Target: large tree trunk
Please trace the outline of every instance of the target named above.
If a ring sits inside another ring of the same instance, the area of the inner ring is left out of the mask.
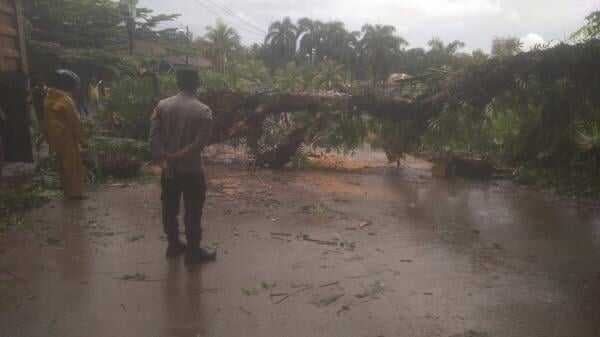
[[[308,130],[307,126],[295,130],[290,134],[284,142],[280,144],[274,149],[257,155],[256,160],[256,166],[267,167],[274,169],[281,169],[297,154],[305,140]]]
[[[232,92],[210,92],[199,95],[200,100],[209,105],[215,114],[215,125],[211,143],[218,143],[244,134],[253,129],[259,127],[266,116],[298,111],[318,112],[337,111],[354,111],[358,113],[367,113],[380,116],[387,116],[398,121],[415,118],[415,104],[408,100],[388,96],[382,97],[372,94],[351,95],[347,94],[328,95],[320,93],[277,93],[251,94]]]

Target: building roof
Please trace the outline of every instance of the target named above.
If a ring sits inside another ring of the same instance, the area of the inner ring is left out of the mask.
[[[135,46],[134,53],[135,55],[145,57],[150,57],[164,60],[165,61],[172,65],[190,65],[199,68],[212,68],[212,62],[206,57],[199,55],[190,55],[186,57],[185,55],[176,55],[172,52],[174,48],[169,48],[168,44],[162,43],[155,41],[137,41]]]

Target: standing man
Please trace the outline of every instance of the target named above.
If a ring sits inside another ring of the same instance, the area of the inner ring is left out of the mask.
[[[81,155],[81,147],[83,143],[82,128],[74,97],[80,89],[80,80],[76,74],[68,70],[61,69],[56,71],[53,76],[44,101],[43,131],[51,151],[57,155],[61,182],[65,197],[69,199],[83,199],[84,171]]]
[[[99,96],[98,83],[95,78],[94,79],[93,77],[88,86],[88,112],[89,112],[91,116],[89,117],[95,117],[97,113],[99,105]]]
[[[177,71],[177,84],[180,90],[179,94],[159,102],[152,116],[150,135],[150,143],[153,161],[160,164],[162,168],[161,186],[162,190],[161,194],[164,230],[168,240],[167,257],[173,258],[185,253],[185,264],[196,264],[216,258],[216,252],[210,252],[200,247],[200,242],[202,237],[201,218],[206,192],[206,183],[203,170],[201,154],[210,139],[213,121],[212,112],[209,107],[200,102],[195,96],[199,83],[198,73],[194,70],[187,69]],[[179,212],[180,200],[183,195],[185,213],[184,218],[187,247],[179,240],[179,228],[177,217]]]

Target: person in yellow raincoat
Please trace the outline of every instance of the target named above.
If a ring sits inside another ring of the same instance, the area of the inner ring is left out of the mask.
[[[80,88],[80,81],[78,76],[69,70],[57,70],[47,92],[44,102],[44,132],[51,151],[56,154],[58,162],[61,182],[65,197],[69,199],[83,199],[84,175],[84,169],[81,156],[81,147],[83,143],[82,128],[77,107],[72,95]]]

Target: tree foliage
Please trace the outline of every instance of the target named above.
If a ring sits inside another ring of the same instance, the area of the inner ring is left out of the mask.
[[[592,39],[596,39],[600,37],[600,11],[595,11],[590,14],[585,19],[586,23],[578,30],[572,34],[572,39],[582,41],[587,41]]]
[[[269,56],[271,63],[278,66],[286,64],[294,59],[296,54],[296,41],[298,33],[298,27],[293,23],[289,17],[287,17],[282,20],[272,23],[269,27],[267,35],[265,39],[265,44],[269,46]]]
[[[512,37],[495,38],[491,45],[491,56],[480,50],[464,53],[465,44],[459,40],[449,42],[433,37],[425,48],[406,49],[408,42],[398,34],[394,26],[365,24],[359,32],[350,31],[339,21],[326,22],[303,18],[294,23],[289,17],[272,23],[262,44],[243,47],[237,30],[219,21],[209,27],[203,39],[192,42],[191,37],[172,28],[162,29],[162,23],[175,19],[177,15],[155,15],[150,9],[138,8],[135,21],[137,39],[178,42],[187,48],[186,55],[206,49],[216,71],[205,71],[202,76],[206,89],[202,96],[218,114],[216,141],[242,136],[257,149],[259,141],[278,142],[285,138],[287,153],[297,148],[298,142],[319,138],[319,145],[350,149],[369,139],[386,152],[391,160],[423,147],[435,151],[457,151],[493,158],[508,163],[530,164],[547,167],[583,167],[598,173],[600,169],[600,113],[598,60],[600,56],[600,12],[591,13],[582,28],[572,35],[578,44],[564,44],[523,53],[520,40]],[[123,133],[136,138],[145,138],[147,117],[156,99],[155,86],[149,78],[141,78],[135,66],[143,62],[118,56],[127,46],[126,13],[119,3],[108,0],[33,0],[25,3],[33,68],[50,70],[56,65],[72,65],[83,74],[111,72],[115,78],[109,109],[132,120],[121,125]],[[400,81],[390,86],[386,81],[392,73],[406,73],[413,76],[396,76]],[[173,78],[163,77],[160,87],[174,88]],[[322,92],[313,89],[342,91],[320,97]],[[269,146],[267,152],[274,153],[278,146]],[[279,91],[264,90],[272,87]]]
[[[492,42],[492,57],[500,58],[504,58],[508,57],[513,56],[521,52],[522,44],[518,38],[512,37],[505,38],[495,38]]]
[[[205,38],[210,44],[209,50],[214,66],[217,71],[224,72],[227,65],[233,61],[233,57],[239,50],[241,48],[240,37],[239,33],[233,28],[227,25],[222,20],[218,20],[214,26],[208,26]]]
[[[111,77],[130,73],[136,62],[114,54],[127,49],[127,34],[125,22],[126,18],[123,7],[117,2],[109,0],[27,0],[24,7],[29,33],[28,41],[33,72],[36,78],[43,78],[56,67],[70,67],[79,72],[84,82],[93,76]],[[174,30],[159,28],[162,23],[174,20],[178,15],[154,15],[152,10],[138,7],[136,19],[136,38],[145,39],[166,38],[173,35]]]
[[[126,40],[127,34],[124,22],[126,17],[120,4],[110,0],[33,0],[25,3],[25,15],[32,27],[31,34],[31,40],[57,43],[66,48],[79,48],[112,49],[121,47]],[[136,25],[139,38],[157,37],[173,30],[157,29],[161,23],[171,21],[177,18],[179,14],[167,15],[163,14],[153,15],[152,9],[141,8],[137,9]]]
[[[363,36],[360,42],[361,54],[362,59],[369,69],[371,78],[376,81],[381,81],[385,80],[391,71],[394,59],[400,52],[402,47],[408,44],[406,40],[396,35],[396,31],[395,27],[388,25],[371,25],[367,24],[362,27]]]
[[[344,75],[343,69],[343,65],[337,63],[333,61],[328,60],[324,60],[319,66],[317,70],[313,79],[313,86],[319,89],[330,90],[338,89],[342,88],[345,80]]]

